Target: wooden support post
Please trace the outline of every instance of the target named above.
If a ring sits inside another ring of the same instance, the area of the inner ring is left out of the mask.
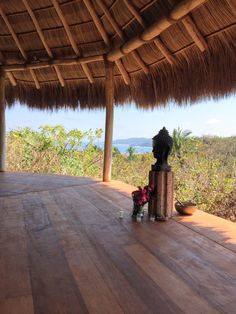
[[[1,67],[0,69],[0,172],[6,171],[5,170],[5,161],[6,147],[5,132],[6,134],[5,127],[5,73],[3,69]]]
[[[150,202],[149,200],[148,209],[149,215],[154,215],[157,220],[166,220],[172,217],[173,207],[173,200],[174,196],[173,192],[174,178],[173,172],[155,171],[149,171],[149,185],[154,185],[155,188],[153,197],[152,197]]]
[[[113,73],[114,63],[111,63],[106,61],[105,63],[106,77],[105,85],[106,101],[106,114],[105,135],[104,157],[103,176],[103,181],[105,182],[109,182],[111,178],[112,155],[112,144],[113,132],[113,128],[114,98],[114,77]]]

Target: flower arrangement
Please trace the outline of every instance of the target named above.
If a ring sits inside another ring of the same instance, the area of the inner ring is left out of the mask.
[[[139,186],[138,188],[139,189],[132,192],[133,206],[133,212],[132,217],[136,217],[139,216],[143,217],[143,206],[149,201],[153,194],[154,188],[154,186],[152,185],[148,186],[148,185],[143,188]]]

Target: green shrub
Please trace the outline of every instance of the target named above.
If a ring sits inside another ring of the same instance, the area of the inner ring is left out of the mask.
[[[236,222],[236,137],[224,138],[212,137],[194,138],[178,129],[175,134],[176,143],[169,161],[175,174],[175,197],[182,201],[189,200],[195,201],[200,209]],[[81,176],[88,176],[101,178],[103,162],[103,151],[94,144],[102,135],[101,130],[83,132],[76,129],[67,132],[62,126],[43,126],[37,131],[25,128],[10,131],[7,136],[8,146],[7,156],[8,170],[13,171],[37,172]],[[152,154],[134,154],[134,148],[129,148],[128,155],[121,154],[118,149],[114,147],[113,154],[112,179],[122,181],[135,186],[145,186],[148,182],[148,172],[155,161]],[[87,146],[82,145],[86,140]]]

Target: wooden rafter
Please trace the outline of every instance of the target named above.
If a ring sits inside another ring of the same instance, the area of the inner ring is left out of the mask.
[[[20,64],[21,60],[18,60],[16,64],[6,65],[4,62],[2,65],[2,69],[7,72],[7,74],[12,71],[22,71],[32,69],[36,69],[48,67],[51,67],[55,65],[65,65],[63,66],[69,65],[80,64],[85,63],[100,62],[105,60],[105,57],[102,55],[97,55],[93,56],[76,58],[56,59],[51,59],[43,61],[37,62],[31,62]],[[232,29],[236,29],[236,23],[229,25],[220,29],[219,30],[209,34],[205,37],[206,39],[211,38],[217,36],[222,33]],[[190,43],[189,45],[185,46],[182,48],[173,53],[173,55],[177,55],[188,49],[194,45],[196,44],[194,43]],[[155,62],[151,65],[157,64],[162,62],[162,60],[160,60]],[[117,63],[122,61],[121,60],[117,60]],[[137,70],[133,72],[136,72],[140,70]],[[0,51],[0,55],[1,57],[1,53]]]
[[[7,17],[3,11],[1,7],[0,8],[0,13],[6,25],[14,40],[16,45],[20,51],[23,57],[27,62],[27,57],[26,53],[23,48],[16,34],[9,21]],[[32,77],[34,81],[36,88],[39,89],[40,87],[40,85],[35,73],[34,73],[33,69],[32,71],[30,71]]]
[[[37,69],[61,65],[65,65],[86,64],[93,62],[97,62],[104,61],[104,56],[102,55],[96,55],[94,56],[84,57],[76,58],[78,57],[74,58],[68,59],[70,58],[62,59],[50,59],[46,61],[34,62],[30,62],[22,64],[17,64],[5,65],[1,66],[3,67],[5,71],[20,71],[30,69]]]
[[[206,49],[207,51],[207,43],[206,41],[200,32],[198,28],[190,16],[188,15],[182,19],[182,22],[185,28],[193,40],[201,51],[204,52]]]
[[[91,0],[83,0],[84,3],[87,9],[90,14],[95,25],[97,29],[104,41],[107,46],[110,47],[111,45],[111,43],[108,34],[107,34],[105,29],[99,18]],[[126,84],[128,85],[130,81],[129,75],[126,70],[122,63],[123,62],[116,62],[115,60],[115,63],[122,76],[125,83]]]
[[[101,21],[96,12],[92,2],[90,1],[92,0],[83,0],[84,3],[87,9],[90,14],[95,25],[97,29],[107,46],[110,46],[110,40],[108,35]]]
[[[47,53],[50,58],[53,58],[53,54],[45,39],[44,35],[39,24],[33,11],[29,5],[27,0],[22,0],[22,1],[25,6],[27,11],[31,18],[36,30],[39,37]],[[59,68],[57,67],[59,66],[55,66],[54,69],[57,75],[59,81],[62,87],[66,86],[65,85],[65,83]]]
[[[170,13],[168,17],[164,17],[145,29],[140,35],[126,41],[122,46],[111,51],[107,55],[108,61],[115,61],[121,58],[125,55],[130,53],[136,49],[147,43],[152,41],[158,36],[165,30],[175,23],[179,21],[193,10],[208,1],[206,0],[182,0],[176,5]]]
[[[156,37],[154,40],[154,43],[159,50],[160,50],[162,54],[167,60],[171,65],[174,64],[174,57],[169,50],[162,42],[160,39],[161,38]]]
[[[112,26],[115,31],[119,36],[120,38],[124,38],[124,36],[123,31],[122,31],[114,18],[105,4],[102,0],[96,0],[96,2],[99,6],[105,15],[107,19]]]
[[[112,15],[103,1],[104,0],[96,0],[97,4],[98,4],[105,15],[107,19],[112,26],[115,31],[121,39],[126,40],[125,35],[122,29],[120,28],[115,19]],[[138,53],[139,52],[133,52],[132,55],[137,63],[143,70],[147,75],[149,72],[147,65],[143,61]]]
[[[39,89],[40,89],[40,85],[37,78],[33,69],[30,69],[30,72],[33,79],[35,83],[36,88]]]
[[[118,69],[121,74],[126,85],[129,85],[130,83],[130,77],[129,75],[125,69],[121,60],[118,60],[115,62]]]
[[[80,56],[80,52],[78,47],[71,32],[70,28],[67,22],[61,9],[57,0],[51,0],[52,3],[56,11],[58,16],[62,23],[66,33],[69,41],[76,55],[77,56],[79,57]],[[94,81],[92,73],[87,64],[82,64],[82,68],[90,83],[94,83]]]
[[[12,71],[11,73],[10,71],[6,73],[7,76],[12,86],[16,86],[17,84],[16,80],[12,73]],[[3,54],[0,50],[0,62],[1,66],[5,64],[5,59]]]
[[[13,72],[7,72],[6,74],[12,86],[16,86],[17,84],[17,82],[13,74],[11,73]]]
[[[156,46],[161,52],[170,64],[173,64],[174,62],[174,58],[171,53],[168,49],[162,42],[159,38],[154,39],[154,43]],[[135,7],[133,5],[131,2],[131,0],[123,0],[125,4],[130,12],[142,26],[144,29],[146,26],[146,25],[142,17]]]
[[[131,2],[130,0],[123,0],[126,6],[130,12],[140,24],[141,25],[143,26],[144,29],[145,27],[146,26],[144,21],[142,17],[138,11]]]

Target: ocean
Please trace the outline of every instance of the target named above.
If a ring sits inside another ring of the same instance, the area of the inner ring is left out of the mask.
[[[152,151],[152,147],[138,146],[131,146],[135,149],[135,153],[139,154],[144,153],[151,153]],[[113,146],[117,148],[122,154],[127,153],[127,151],[130,146],[131,145],[125,144],[114,144]]]
[[[137,154],[146,153],[151,153],[152,151],[152,147],[148,146],[131,146],[135,149],[135,153]],[[123,154],[127,153],[127,151],[131,145],[127,144],[113,144],[113,147],[115,147]],[[104,147],[104,143],[99,142],[94,144],[97,145],[97,146],[103,149]]]

